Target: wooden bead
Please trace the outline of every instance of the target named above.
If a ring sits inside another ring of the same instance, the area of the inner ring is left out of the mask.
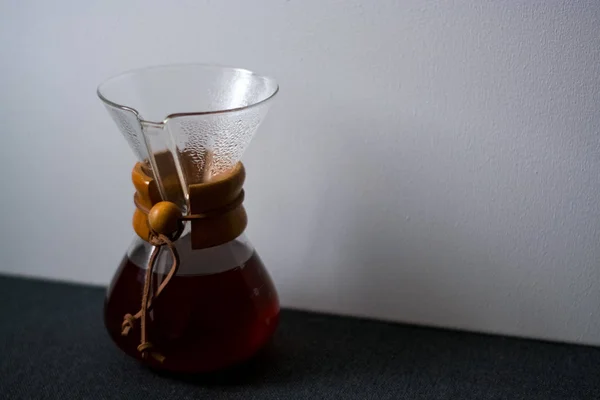
[[[161,201],[152,207],[148,215],[148,221],[151,229],[157,233],[169,236],[177,232],[181,225],[182,212],[174,203],[166,201]]]

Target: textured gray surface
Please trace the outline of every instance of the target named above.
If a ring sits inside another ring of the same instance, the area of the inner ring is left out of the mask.
[[[0,398],[31,399],[226,399],[339,399],[600,399],[600,349],[432,329],[284,310],[281,326],[271,347],[251,363],[226,373],[197,377],[176,377],[154,373],[121,354],[112,344],[104,329],[101,316],[104,289],[6,277],[0,277]]]

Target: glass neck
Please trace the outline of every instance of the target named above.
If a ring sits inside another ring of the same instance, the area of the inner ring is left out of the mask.
[[[244,233],[232,241],[221,245],[199,250],[192,250],[189,234],[185,234],[174,243],[180,257],[180,263],[177,276],[185,276],[208,275],[224,272],[243,265],[254,254],[254,248]],[[127,253],[129,260],[141,269],[146,269],[153,246],[136,236]],[[163,275],[167,274],[172,264],[171,253],[165,250],[160,252],[154,268],[155,273]]]

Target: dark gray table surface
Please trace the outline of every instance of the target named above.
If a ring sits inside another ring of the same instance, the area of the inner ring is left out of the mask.
[[[254,360],[233,370],[209,375],[181,377],[156,373],[131,360],[114,347],[104,329],[102,320],[103,288],[0,276],[0,398],[47,399],[382,399],[600,399],[600,349],[596,348],[468,333],[287,310],[283,310],[281,325],[271,346]]]

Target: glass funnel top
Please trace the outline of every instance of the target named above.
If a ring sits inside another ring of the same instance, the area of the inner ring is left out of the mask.
[[[242,69],[194,64],[144,68],[124,73],[108,80],[99,86],[98,94],[140,161],[144,162],[158,183],[163,198],[185,207],[188,185],[206,182],[213,176],[231,169],[241,158],[258,127],[266,115],[272,99],[279,90],[275,80]]]

